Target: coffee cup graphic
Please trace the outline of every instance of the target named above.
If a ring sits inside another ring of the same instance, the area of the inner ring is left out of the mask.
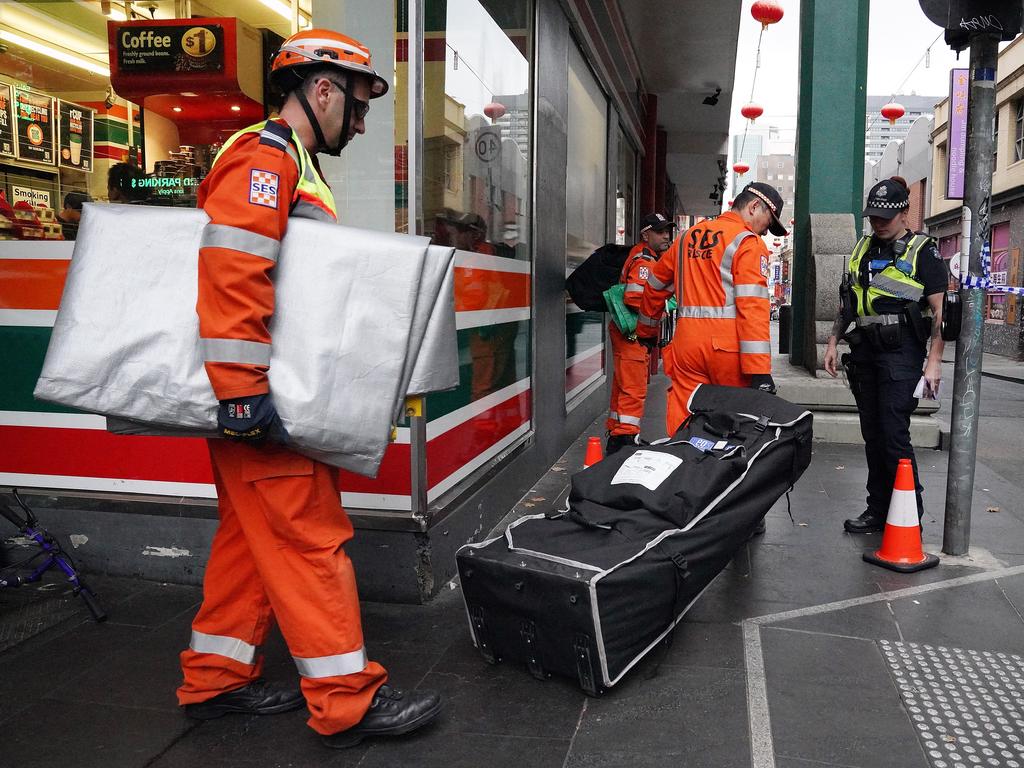
[[[71,163],[76,166],[80,164],[81,160],[82,142],[82,135],[73,133],[70,136],[70,147]]]

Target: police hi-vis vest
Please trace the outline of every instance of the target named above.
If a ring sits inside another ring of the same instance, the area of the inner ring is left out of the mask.
[[[278,144],[283,151],[291,157],[296,164],[299,174],[299,180],[290,204],[290,215],[299,217],[332,222],[337,222],[337,213],[335,201],[331,190],[318,173],[311,157],[293,130],[289,127],[272,120],[266,120],[238,131],[228,139],[217,154],[214,163],[227,151],[232,144],[245,134],[256,133],[260,134],[261,142]]]
[[[863,317],[879,314],[874,308],[874,301],[879,298],[891,298],[917,302],[923,297],[924,287],[923,283],[916,279],[917,258],[922,248],[933,240],[929,236],[915,233],[907,243],[906,251],[879,272],[872,276],[867,289],[862,286],[860,280],[861,262],[870,249],[872,237],[866,236],[862,237],[855,247],[850,259],[849,268],[855,301],[856,316]]]

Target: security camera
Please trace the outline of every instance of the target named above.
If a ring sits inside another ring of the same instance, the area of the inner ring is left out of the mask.
[[[108,88],[103,102],[106,109],[111,109],[114,105],[116,100],[116,96],[112,88],[108,86]]]

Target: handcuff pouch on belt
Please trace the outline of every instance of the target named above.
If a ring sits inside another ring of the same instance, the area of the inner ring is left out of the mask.
[[[845,336],[852,346],[867,341],[875,351],[894,351],[900,349],[902,342],[902,327],[907,321],[902,315],[894,314],[885,314],[866,317],[858,317],[855,321],[855,329]],[[854,341],[854,336],[859,336],[859,340]]]

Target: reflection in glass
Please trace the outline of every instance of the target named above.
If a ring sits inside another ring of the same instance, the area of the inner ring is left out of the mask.
[[[570,273],[596,249],[606,241],[607,100],[576,46],[570,46],[568,80],[569,105],[567,127],[566,220],[566,274]],[[571,401],[602,379],[604,367],[603,314],[598,312],[584,312],[566,299],[566,400]]]
[[[423,231],[436,243],[456,247],[456,308],[459,313],[460,387],[455,392],[432,396],[428,405],[431,420],[472,404],[473,455],[483,452],[529,421],[530,333],[530,216],[531,56],[529,26],[531,3],[526,0],[429,0],[425,3],[423,157]]]

